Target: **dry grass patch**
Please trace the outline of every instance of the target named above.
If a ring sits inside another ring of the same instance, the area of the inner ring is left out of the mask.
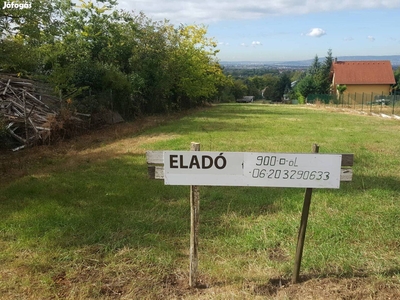
[[[60,166],[60,161],[62,161],[62,167],[66,169],[70,169],[84,163],[104,161],[120,155],[129,154],[144,154],[146,150],[142,146],[143,144],[176,138],[176,134],[159,134],[140,136],[140,133],[149,128],[153,128],[182,117],[194,111],[188,111],[190,112],[173,114],[169,116],[152,116],[141,118],[133,122],[112,125],[81,135],[69,140],[60,141],[55,145],[44,145],[37,147],[25,149],[14,153],[6,150],[0,151],[0,173],[3,177],[0,186],[11,182],[15,179],[30,175],[37,177],[44,176],[48,173],[57,170]]]

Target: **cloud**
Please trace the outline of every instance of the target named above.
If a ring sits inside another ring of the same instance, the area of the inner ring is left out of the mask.
[[[309,33],[305,34],[308,36],[315,37],[320,37],[326,34],[326,33],[323,29],[319,28],[312,28]]]
[[[376,41],[374,40],[376,39],[372,36],[368,36],[367,39],[372,42]]]
[[[263,44],[259,41],[253,41],[252,44],[253,47],[262,45]]]
[[[143,11],[145,15],[154,20],[162,20],[167,19],[174,23],[195,23],[193,22],[208,23],[223,20],[240,20],[259,19],[269,16],[290,15],[294,15],[323,12],[329,12],[355,9],[400,8],[400,0],[369,0],[363,1],[355,0],[339,1],[335,0],[313,1],[287,0],[267,0],[263,1],[255,0],[232,0],[226,1],[204,0],[200,1],[196,0],[138,0],[132,1],[124,0],[120,0],[118,7],[125,10],[138,12]]]
[[[346,41],[352,41],[355,39],[352,37],[347,37],[342,40]]]

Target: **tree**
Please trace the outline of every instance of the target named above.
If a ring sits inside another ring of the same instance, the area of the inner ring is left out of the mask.
[[[256,77],[251,77],[247,79],[244,81],[247,88],[246,95],[253,96],[257,99],[259,98],[261,93],[259,88],[256,85],[253,79],[259,76],[254,76]]]
[[[310,94],[314,94],[316,90],[316,84],[314,79],[312,75],[308,75],[302,79],[296,86],[296,90],[305,98]]]
[[[393,87],[394,93],[397,94],[400,90],[400,67],[398,67],[396,71],[394,73],[396,83],[395,84]]]
[[[280,96],[281,97],[289,92],[291,85],[291,81],[289,77],[286,73],[283,73],[279,78],[277,86],[277,90]]]
[[[76,107],[83,111],[93,112],[100,110],[104,107],[117,109],[124,117],[133,117],[137,112],[137,106],[134,102],[132,96],[137,89],[137,82],[132,82],[133,77],[137,80],[137,76],[132,76],[129,62],[135,42],[136,27],[133,18],[128,14],[121,12],[113,11],[116,1],[101,1],[102,6],[96,6],[92,1],[86,2],[82,1],[80,6],[65,12],[63,25],[61,29],[62,35],[54,44],[43,46],[42,52],[44,57],[46,68],[50,70],[50,80],[63,95],[74,94]]]
[[[325,58],[324,64],[322,66],[323,71],[325,74],[325,75],[329,76],[331,69],[332,64],[333,62],[332,49],[329,49]]]
[[[321,77],[320,90],[324,93],[329,93],[330,91],[332,77],[331,79],[331,69],[333,61],[332,53],[332,49],[329,49],[325,58],[325,60],[322,66],[321,67]]]
[[[323,64],[320,63],[317,54],[315,57],[312,64],[308,69],[305,77],[300,79],[296,86],[296,90],[305,98],[310,94],[325,94],[329,93],[331,85],[331,79],[330,72],[333,59],[332,56],[332,51],[333,50],[329,49],[327,55]]]
[[[18,36],[22,37],[25,43],[32,45],[39,46],[45,43],[52,43],[58,39],[62,33],[61,28],[63,23],[62,21],[65,12],[70,11],[74,5],[71,0],[43,0],[41,1],[31,1],[29,9],[4,9],[0,10],[0,26],[2,37],[12,38],[13,37]],[[6,1],[0,0],[0,6],[3,7]]]
[[[319,94],[325,94],[329,93],[331,83],[330,80],[330,72],[333,59],[332,57],[332,53],[331,49],[329,49],[327,54],[329,54],[325,58],[324,63],[321,64],[319,61],[318,56],[315,57],[314,61],[309,70],[309,74],[311,74],[312,75],[315,82],[315,91],[312,93]]]
[[[0,67],[7,71],[22,73],[39,73],[43,72],[43,57],[41,48],[45,45],[51,45],[60,39],[62,32],[62,20],[66,12],[72,9],[73,5],[71,1],[67,0],[45,0],[41,1],[31,1],[29,9],[0,9],[0,28],[1,32],[0,53]],[[0,0],[0,6],[3,7],[5,2]]]
[[[282,95],[281,94],[278,87],[279,77],[271,74],[267,74],[263,76],[264,83],[263,96],[265,99],[274,101],[278,101],[280,100]]]
[[[339,93],[339,103],[343,98],[343,93],[346,91],[347,87],[346,85],[342,85],[340,84],[336,86],[336,88]]]
[[[232,93],[234,97],[234,99],[240,99],[244,97],[246,95],[247,91],[247,87],[242,80],[235,80],[233,83],[232,89]]]
[[[219,102],[231,102],[235,101],[235,97],[234,97],[232,92],[232,88],[234,84],[234,80],[233,80],[232,76],[228,75],[229,76],[224,76],[222,80],[217,84],[217,88],[218,92],[216,97],[216,101]]]
[[[143,84],[139,88],[136,97],[140,103],[140,110],[144,113],[158,113],[167,111],[173,109],[171,103],[168,103],[173,83],[172,78],[172,74],[170,74],[171,50],[173,46],[168,41],[168,35],[171,28],[169,24],[160,22],[154,22],[148,18],[143,14],[139,14],[135,19],[138,29],[137,33],[133,33],[131,38],[137,41],[134,46],[129,62],[130,69],[141,79]]]
[[[216,49],[217,43],[212,39],[206,37],[207,30],[203,25],[192,25],[186,26],[182,25],[178,28],[174,30],[171,26],[169,32],[169,43],[172,45],[170,53],[171,57],[169,75],[174,84],[171,96],[172,103],[176,103],[184,108],[191,107],[200,104],[206,99],[212,98],[217,95],[218,91],[217,86],[225,79],[222,70],[216,59],[217,50]]]
[[[23,74],[35,72],[39,69],[39,52],[37,48],[30,45],[26,45],[21,37],[16,37],[14,38],[7,38],[0,41],[0,69],[1,69],[7,72],[19,73]]]
[[[311,65],[308,69],[307,73],[311,75],[312,76],[316,75],[319,71],[321,67],[321,65],[319,61],[318,55],[315,55],[314,59]]]
[[[42,78],[54,85],[55,91],[66,99],[72,98],[72,106],[82,111],[94,112],[106,108],[116,109],[127,118],[131,118],[140,113],[148,114],[192,107],[221,96],[224,85],[231,84],[232,80],[226,78],[216,58],[217,44],[213,39],[207,37],[207,28],[201,25],[183,25],[175,27],[166,22],[154,22],[142,13],[138,15],[128,12],[116,10],[116,1],[112,0],[80,0],[79,6],[75,6],[70,0],[45,0],[33,2],[31,10],[13,10],[11,14],[3,9],[0,13],[0,26],[3,38],[0,44],[0,68],[17,73],[23,71]]]

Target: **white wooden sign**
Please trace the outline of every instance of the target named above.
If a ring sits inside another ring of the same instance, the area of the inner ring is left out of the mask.
[[[187,151],[163,151],[164,171],[164,184],[169,185],[196,185],[219,186],[249,186],[272,187],[327,188],[340,188],[341,155],[335,154],[305,154],[281,153],[224,152]]]

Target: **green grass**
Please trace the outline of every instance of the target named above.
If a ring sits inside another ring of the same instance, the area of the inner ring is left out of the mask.
[[[312,143],[320,144],[320,153],[355,153],[353,182],[342,183],[339,190],[314,190],[301,271],[302,276],[319,277],[341,277],[366,276],[392,282],[400,288],[400,171],[399,122],[375,117],[343,114],[290,106],[229,104],[216,106],[105,145],[93,146],[91,150],[104,151],[95,154],[97,159],[82,159],[76,164],[69,163],[83,155],[79,152],[70,155],[43,158],[40,164],[25,176],[0,188],[0,294],[3,299],[88,299],[139,296],[148,299],[191,294],[174,282],[187,283],[190,222],[189,187],[163,185],[162,181],[148,180],[144,152],[148,150],[188,150],[191,141],[200,142],[202,151],[310,152]],[[297,234],[302,206],[304,189],[224,187],[201,187],[199,276],[207,285],[231,288],[231,295],[251,295],[246,289],[246,283],[264,283],[273,278],[291,278]],[[121,148],[140,138],[135,151]]]

